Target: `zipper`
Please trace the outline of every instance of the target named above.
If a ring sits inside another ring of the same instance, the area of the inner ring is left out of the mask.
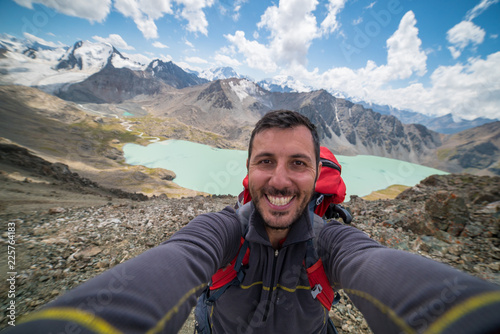
[[[320,160],[323,166],[325,166],[334,169],[338,170],[340,173],[341,169],[339,165],[338,165],[334,162],[333,161],[322,158]]]
[[[272,298],[272,297],[274,290],[274,284],[276,267],[277,263],[277,259],[279,254],[279,250],[275,250],[274,253],[273,265],[272,272],[271,282],[270,286],[270,290],[263,317],[263,321],[266,321],[269,313],[270,305]]]

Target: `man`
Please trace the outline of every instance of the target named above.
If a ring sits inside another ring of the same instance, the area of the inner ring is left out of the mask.
[[[241,222],[244,218],[249,225],[245,237],[250,249],[249,260],[242,283],[227,289],[210,309],[210,326],[213,333],[327,333],[328,310],[312,298],[303,263],[308,242],[313,236],[308,206],[319,171],[319,141],[314,125],[298,113],[285,111],[267,113],[257,124],[250,141],[247,165],[252,202],[246,207],[247,217],[229,207],[220,212],[200,215],[163,244],[102,274],[68,293],[38,312],[26,318],[25,323],[15,327],[11,332],[28,333],[70,332],[75,333],[174,333],[179,330],[211,276],[220,268],[224,267],[237,255],[242,234]],[[375,333],[495,333],[500,330],[500,287],[463,273],[448,266],[412,254],[383,247],[355,228],[330,221],[317,236],[317,246],[330,282],[348,293]]]

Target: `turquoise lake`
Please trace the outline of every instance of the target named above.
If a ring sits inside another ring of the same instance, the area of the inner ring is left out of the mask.
[[[246,166],[247,151],[219,149],[205,145],[179,140],[168,140],[143,146],[135,144],[127,144],[123,147],[126,163],[133,165],[141,165],[152,168],[162,168],[174,171],[177,176],[174,182],[183,187],[213,194],[229,194],[237,196],[243,189],[242,181],[246,174]],[[346,202],[350,195],[366,196],[375,190],[384,189],[393,184],[400,184],[408,186],[414,186],[429,175],[447,173],[439,170],[411,163],[393,159],[366,155],[350,156],[335,155],[342,166],[342,176],[347,186]]]

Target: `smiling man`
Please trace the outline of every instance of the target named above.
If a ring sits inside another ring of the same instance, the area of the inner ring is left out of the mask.
[[[343,289],[363,314],[374,333],[425,333],[470,334],[498,333],[500,329],[500,287],[442,264],[414,254],[383,247],[356,228],[332,221],[325,224],[319,217],[320,230],[315,234],[312,224],[319,219],[309,212],[309,203],[319,171],[319,140],[314,126],[306,117],[292,111],[274,111],[265,115],[252,132],[247,163],[251,201],[238,209],[228,207],[219,212],[200,215],[164,243],[115,267],[85,283],[33,314],[21,319],[11,331],[15,333],[176,333],[182,326],[201,294],[196,311],[199,333],[284,333],[335,333],[329,318],[330,304],[317,301],[321,289],[311,288],[308,263],[312,244],[321,257],[318,267],[323,269],[330,284]],[[230,284],[217,287],[213,274],[230,272],[234,269],[238,273]]]
[[[256,125],[250,140],[247,165],[249,181],[249,191],[255,206],[263,219],[269,239],[274,248],[277,248],[278,242],[286,237],[289,229],[305,210],[313,194],[316,181],[319,175],[319,141],[315,132],[307,118],[299,114],[280,112],[275,112],[264,118]]]

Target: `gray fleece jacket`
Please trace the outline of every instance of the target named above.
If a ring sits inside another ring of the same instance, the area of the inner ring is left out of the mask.
[[[39,311],[18,321],[7,333],[175,333],[180,329],[212,275],[237,255],[241,234],[241,226],[236,212],[229,207],[220,212],[202,215],[194,219],[165,243],[113,268],[76,288]],[[500,329],[500,287],[420,256],[383,247],[355,228],[332,221],[324,227],[317,237],[317,248],[323,260],[330,282],[347,293],[363,314],[374,333],[497,333]],[[286,240],[277,252],[270,246],[259,213],[252,212],[247,237],[250,249],[249,265],[242,286],[229,288],[214,305],[212,317],[214,333],[324,333],[327,312],[319,302],[312,299],[303,264],[306,240],[312,236],[308,215],[304,214],[292,227]]]

